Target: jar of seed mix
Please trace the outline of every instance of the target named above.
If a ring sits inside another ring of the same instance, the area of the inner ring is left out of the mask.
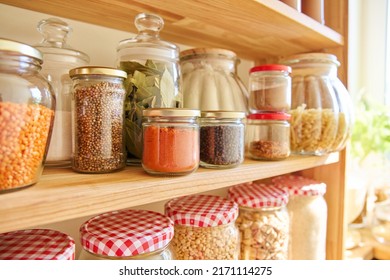
[[[174,255],[171,249],[170,243],[174,234],[173,222],[169,218],[162,214],[153,211],[143,210],[121,210],[104,213],[91,218],[80,227],[80,232],[81,244],[83,248],[78,259],[83,260],[169,260],[174,259]]]
[[[241,241],[240,259],[245,260],[286,260],[288,256],[289,228],[290,221],[286,207],[288,200],[288,192],[273,185],[269,185],[257,183],[245,183],[230,187],[228,191],[229,198],[237,203],[240,207],[239,216],[236,223],[240,231]]]
[[[165,206],[166,215],[174,221],[175,233],[172,243],[177,259],[182,260],[237,260],[239,253],[239,233],[235,223],[238,213],[238,207],[236,203],[218,196],[206,195],[191,195],[170,200]]]
[[[245,126],[243,122],[245,116],[245,112],[224,111],[205,111],[201,113],[200,124],[200,165],[207,168],[230,168],[240,165],[244,159],[244,146]]]
[[[105,173],[115,171],[125,166],[126,161],[124,138],[124,105],[125,91],[123,82],[127,75],[125,72],[117,69],[104,67],[80,67],[71,70],[69,73],[73,81],[72,95],[73,133],[73,141],[72,168],[76,171],[86,173]]]

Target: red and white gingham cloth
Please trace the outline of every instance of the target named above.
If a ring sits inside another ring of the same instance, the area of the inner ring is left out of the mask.
[[[172,219],[175,224],[196,227],[211,227],[228,224],[235,221],[238,215],[238,205],[234,202],[219,196],[207,195],[191,195],[173,199],[166,203],[165,210],[166,215]]]
[[[277,187],[273,185],[269,185],[260,183],[245,183],[236,185],[230,187],[228,191],[228,197],[242,207],[258,208],[281,207],[286,205],[288,201],[288,193],[286,190]]]
[[[324,195],[326,192],[326,184],[324,183],[318,182],[312,179],[301,176],[293,175],[283,175],[271,179],[272,182],[279,187],[284,188],[288,190],[290,195],[309,196]]]
[[[162,214],[156,212],[145,210],[123,210],[108,212],[94,217],[85,222],[80,228],[80,233],[81,243],[84,249],[95,254],[114,257],[127,257],[155,251],[163,248],[170,242],[173,237],[174,232],[173,223],[170,219]]]
[[[0,259],[3,260],[75,260],[75,242],[70,236],[58,231],[46,229],[30,229],[28,230],[22,230],[4,233],[0,234]]]

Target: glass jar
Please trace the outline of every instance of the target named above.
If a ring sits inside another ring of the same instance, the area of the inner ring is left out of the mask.
[[[0,193],[23,188],[35,184],[39,179],[42,173],[50,138],[53,122],[55,106],[55,97],[51,86],[40,73],[42,61],[42,55],[37,49],[25,44],[5,39],[0,39],[0,145],[1,149],[0,158]]]
[[[245,112],[224,111],[204,111],[201,113],[200,124],[200,166],[208,168],[231,168],[240,165],[244,160],[244,148],[245,126],[243,122],[245,116]]]
[[[291,71],[291,67],[283,65],[269,64],[271,65],[264,65],[256,66],[250,69],[249,84],[249,111],[252,113],[261,113],[265,111],[272,112],[288,112],[291,108],[291,79],[290,75]]]
[[[80,67],[73,69],[69,72],[70,76],[73,80],[72,95],[72,121],[73,140],[72,169],[79,172],[88,173],[105,173],[115,171],[122,168],[126,165],[126,159],[124,139],[124,107],[125,91],[123,83],[127,75],[125,72],[117,69],[105,67]]]
[[[281,160],[290,156],[290,125],[289,123],[290,115],[285,113],[262,113],[260,114],[251,114],[247,116],[246,133],[246,152],[249,157],[256,160]]]
[[[198,109],[202,111],[217,110],[235,111],[248,112],[248,92],[244,85],[236,73],[236,68],[239,62],[239,60],[234,52],[225,49],[203,48],[196,48],[183,51],[180,54],[180,63],[182,76],[184,108]]]
[[[136,16],[134,23],[139,32],[135,38],[127,39],[120,42],[117,49],[117,67],[128,73],[128,77],[125,83],[126,87],[125,114],[125,135],[128,163],[140,164],[142,157],[142,111],[147,108],[175,108],[182,107],[182,95],[180,85],[179,52],[179,47],[172,43],[161,40],[159,34],[164,25],[163,19],[157,15],[142,13]]]
[[[47,229],[29,229],[25,230],[21,230],[10,232],[0,234],[0,260],[75,260],[75,243],[73,238],[64,233],[55,230]]]
[[[290,218],[290,231],[289,254],[289,259],[296,260],[326,260],[326,243],[327,221],[327,205],[324,196],[326,189],[326,184],[318,182],[312,179],[294,175],[283,175],[271,179],[272,183],[281,188],[288,190],[289,194],[289,200],[287,206]]]
[[[235,224],[238,213],[238,207],[236,203],[219,196],[207,195],[191,195],[173,199],[167,202],[165,206],[165,214],[174,221],[175,234],[172,241],[172,245],[178,260],[237,260],[239,253],[239,231]]]
[[[159,108],[161,109],[145,109],[143,112],[144,119],[143,124],[143,149],[142,166],[147,173],[157,175],[186,175],[196,171],[199,165],[199,125],[197,120],[200,115],[200,110]]]
[[[174,254],[169,246],[174,234],[173,222],[169,218],[162,214],[153,211],[145,210],[119,210],[104,213],[91,218],[81,225],[80,230],[80,235],[82,250],[78,258],[80,260],[170,260],[174,259]]]
[[[253,182],[251,183],[244,183],[230,187],[228,191],[228,197],[239,205],[239,214],[236,223],[240,231],[241,241],[240,260],[286,260],[288,256],[289,230],[289,216],[286,207],[288,200],[288,192],[282,189],[271,185]]]

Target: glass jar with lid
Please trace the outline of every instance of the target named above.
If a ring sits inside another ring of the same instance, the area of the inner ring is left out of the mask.
[[[55,106],[55,97],[52,87],[40,73],[42,61],[42,55],[39,50],[23,43],[5,39],[0,39],[0,145],[1,149],[0,158],[0,193],[23,188],[35,184],[41,176],[52,129]]]

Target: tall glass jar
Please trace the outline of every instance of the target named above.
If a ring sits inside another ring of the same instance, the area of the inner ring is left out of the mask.
[[[182,107],[182,95],[180,87],[179,48],[175,44],[161,40],[159,34],[164,25],[163,19],[157,15],[143,13],[136,15],[134,23],[139,33],[135,38],[127,39],[120,42],[117,49],[117,66],[129,75],[125,83],[126,89],[125,114],[125,134],[128,163],[140,164],[142,156],[142,110],[149,108],[173,108]]]
[[[40,73],[42,61],[42,55],[37,49],[25,44],[5,39],[0,39],[0,150],[0,192],[14,190],[33,185],[39,180],[43,170],[43,166],[46,156],[53,124],[55,105],[55,97],[51,86],[48,82]]]
[[[42,34],[43,38],[42,42],[34,46],[43,53],[43,57],[42,74],[46,77],[52,86],[56,97],[56,109],[52,135],[48,152],[45,163],[48,166],[70,166],[72,147],[71,118],[71,86],[72,82],[69,76],[69,70],[81,66],[89,64],[89,57],[85,53],[75,50],[70,46],[66,42],[69,35],[72,30],[70,26],[65,22],[56,18],[51,18],[42,20],[38,23],[38,31]]]

